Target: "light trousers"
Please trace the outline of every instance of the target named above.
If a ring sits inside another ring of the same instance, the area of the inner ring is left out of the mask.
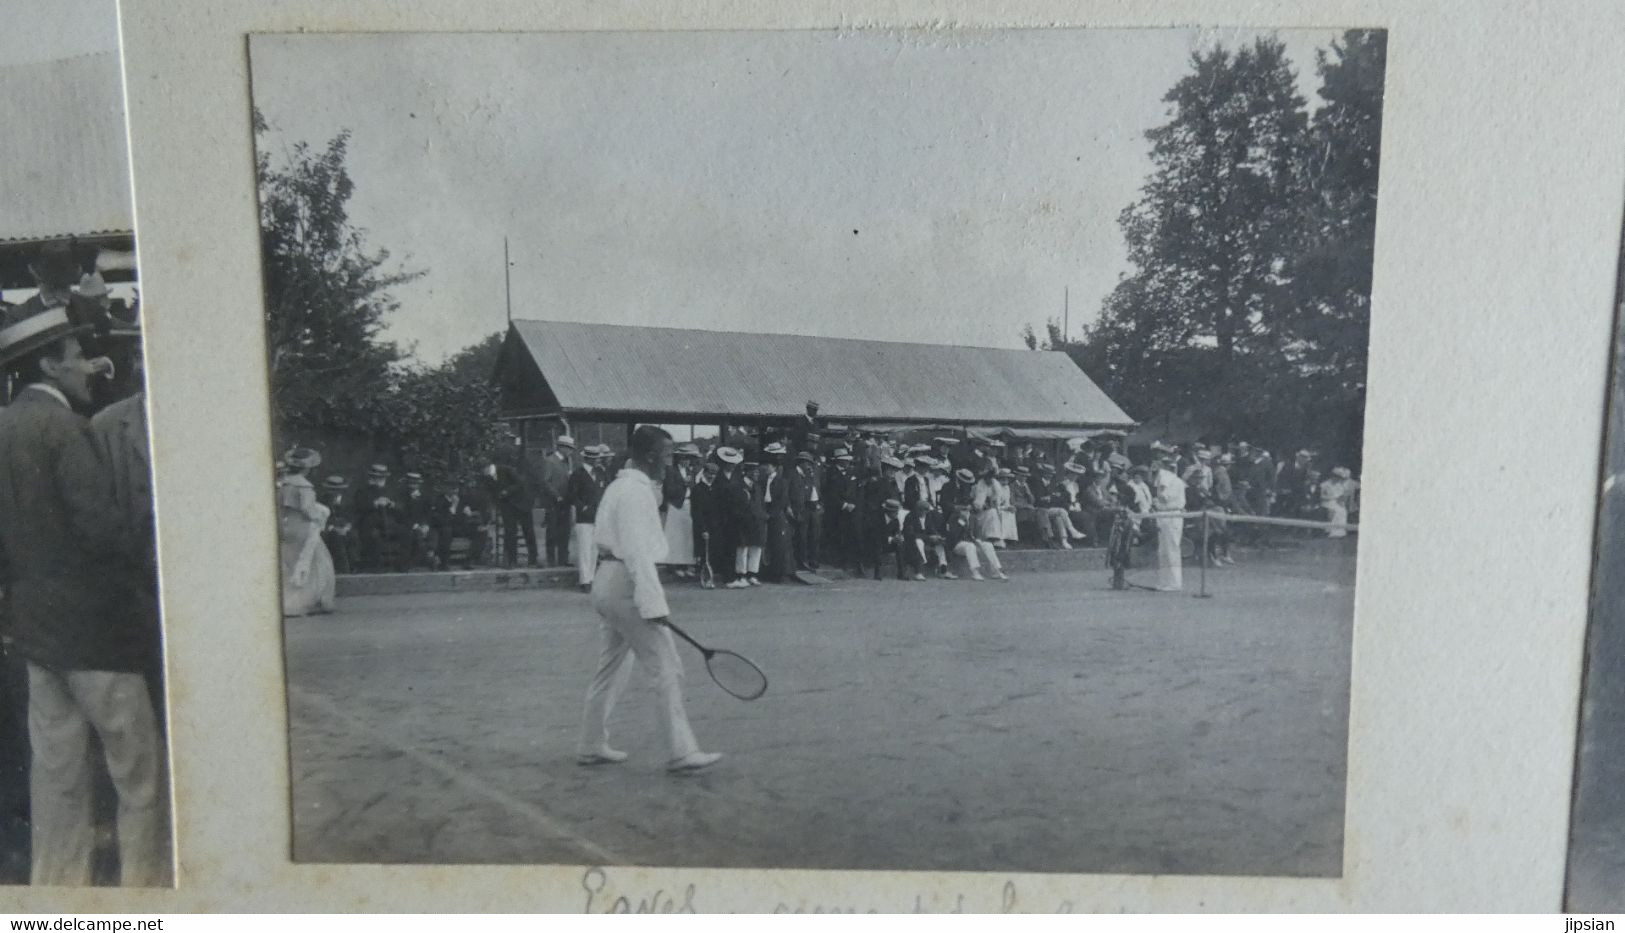
[[[604,636],[599,666],[588,689],[578,749],[579,754],[589,755],[609,746],[608,721],[616,701],[624,689],[634,663],[640,660],[659,689],[659,721],[669,759],[676,760],[699,750],[688,720],[681,685],[683,670],[671,630],[642,619],[633,600],[633,581],[624,564],[617,561],[605,562],[593,585],[592,604],[599,616]]]
[[[575,523],[574,528],[574,537],[575,556],[578,573],[578,582],[583,585],[593,584],[598,563],[599,552],[594,540],[594,525],[590,523]]]
[[[996,575],[1002,573],[1002,567],[994,547],[989,541],[961,541],[954,546],[954,552],[965,560],[971,573],[980,573],[981,563],[986,563],[991,573]]]
[[[1169,591],[1182,589],[1182,564],[1181,545],[1184,529],[1184,521],[1181,517],[1156,519],[1157,537],[1156,589]]]
[[[92,806],[93,768],[90,733],[94,729],[104,749],[106,766],[118,798],[117,827],[121,885],[128,886],[166,886],[169,876],[169,820],[164,755],[145,679],[141,674],[103,671],[54,671],[29,663],[29,721],[32,756],[30,783],[32,802],[33,885],[84,886],[91,884],[94,837]]]
[[[740,546],[736,549],[735,564],[735,570],[736,576],[759,574],[764,548],[760,546]]]

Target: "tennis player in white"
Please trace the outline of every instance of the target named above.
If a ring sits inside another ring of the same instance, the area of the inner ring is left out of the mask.
[[[604,492],[596,515],[595,538],[601,561],[592,586],[592,604],[602,623],[604,642],[599,667],[588,689],[576,761],[583,766],[623,762],[628,756],[608,744],[608,720],[614,704],[625,685],[634,661],[641,661],[659,685],[660,717],[669,757],[667,771],[680,774],[706,770],[722,758],[721,754],[701,751],[689,725],[681,687],[682,667],[671,631],[662,625],[669,613],[656,565],[668,555],[659,513],[661,481],[672,460],[673,441],[669,433],[652,425],[641,425],[633,432],[628,461]]]

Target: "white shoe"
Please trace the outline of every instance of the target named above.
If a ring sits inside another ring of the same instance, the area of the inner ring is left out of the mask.
[[[1008,575],[1001,571],[996,574],[996,579],[1003,581],[1008,581],[1009,579]]]
[[[746,579],[741,577],[724,585],[725,588],[736,589],[740,589],[749,588],[750,584]]]
[[[1073,549],[1072,544],[1068,541],[1063,540],[1061,543],[1061,549]]]
[[[974,581],[983,581],[985,578],[978,572],[973,572],[971,575],[971,579]]]
[[[758,578],[754,577],[749,577],[747,584],[749,586],[761,586],[762,584]]]
[[[613,749],[606,746],[590,752],[577,753],[577,764],[581,766],[591,766],[605,764],[617,764],[625,761],[628,756],[626,752]]]
[[[716,764],[724,756],[720,753],[711,753],[696,751],[686,756],[669,762],[667,766],[668,773],[677,774],[688,774],[700,772]]]

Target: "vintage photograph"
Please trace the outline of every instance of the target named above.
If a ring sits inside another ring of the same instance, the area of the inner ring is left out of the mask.
[[[28,1],[8,7],[8,28],[0,41],[0,166],[7,183],[0,226],[0,587],[0,884],[161,886],[172,884],[170,798],[156,552],[131,186],[116,10],[114,0]]]
[[[291,765],[291,855],[303,863],[499,863],[1337,877],[1342,875],[1350,671],[1386,38],[1383,30],[1001,29],[467,34],[258,34],[249,43],[276,482]]]
[[[1611,379],[1604,436],[1589,621],[1571,815],[1565,904],[1567,911],[1625,913],[1625,789],[1617,778],[1625,767],[1625,634],[1625,577],[1621,565],[1625,558],[1625,471],[1625,383],[1622,379],[1625,350],[1625,287],[1625,248],[1622,244]]]

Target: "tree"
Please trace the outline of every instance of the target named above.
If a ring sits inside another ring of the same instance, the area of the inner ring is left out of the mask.
[[[401,350],[379,337],[387,316],[398,307],[388,289],[415,279],[423,273],[388,269],[388,251],[367,249],[364,232],[350,223],[347,206],[355,188],[345,167],[349,134],[343,131],[318,151],[301,142],[291,147],[282,166],[273,167],[265,142],[267,123],[256,109],[253,122],[258,143],[257,169],[272,404],[278,422],[349,427],[364,416],[356,404],[388,386],[392,366],[401,362]]]
[[[1274,444],[1317,445],[1357,463],[1363,403],[1384,60],[1384,33],[1351,31],[1316,58],[1325,104],[1311,120],[1280,42],[1264,38],[1233,52],[1221,47],[1191,56],[1191,71],[1166,94],[1170,121],[1148,132],[1153,167],[1139,198],[1118,216],[1132,268],[1106,298],[1100,317],[1076,343],[1064,341],[1052,321],[1045,341],[1027,328],[1022,337],[1030,346],[1064,350],[1133,416],[1145,418],[1181,411],[1221,432]]]

